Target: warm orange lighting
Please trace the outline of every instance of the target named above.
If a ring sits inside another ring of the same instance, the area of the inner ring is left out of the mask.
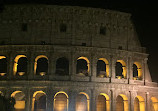
[[[89,97],[86,93],[82,92],[80,92],[76,100],[76,111],[89,111],[89,106],[90,104]]]
[[[40,72],[41,77],[42,76],[46,75],[46,72]]]
[[[19,75],[22,76],[26,73],[24,72],[18,72]]]
[[[135,62],[133,63],[137,66],[138,70],[137,68],[138,72],[138,77],[136,78],[141,80],[142,78],[142,68],[140,63],[139,62]]]
[[[89,74],[90,68],[90,63],[88,59],[89,58],[84,57],[80,57],[76,60],[83,59],[87,62],[88,72]]]
[[[110,101],[108,100],[110,100],[108,95],[104,93],[100,93],[100,94],[97,99],[96,111],[110,111]]]
[[[0,73],[0,76],[5,76],[7,74],[5,73]]]
[[[127,96],[123,95],[125,94],[120,94],[117,98],[116,111],[123,111],[121,110],[125,111],[128,111],[128,100]]]
[[[61,91],[59,92],[57,92],[54,97],[54,110],[57,111],[68,111],[68,96],[65,92]]]
[[[40,93],[40,94],[45,95],[47,95],[42,91],[36,91],[33,95],[32,102],[32,106],[31,111],[34,111],[35,100],[37,99],[36,95]]]
[[[126,63],[122,60],[118,60],[116,61],[121,63],[123,67],[122,66],[123,70],[122,74],[125,79],[127,78],[127,72]]]
[[[18,110],[22,109],[25,109],[25,101],[16,101],[16,104],[14,106],[15,109],[20,109]]]
[[[109,69],[109,63],[107,59],[103,58],[99,58],[99,60],[101,60],[105,62],[106,66],[106,77],[109,77],[109,71],[110,67]]]
[[[4,96],[2,92],[0,90],[0,95]]]
[[[14,60],[13,73],[13,75],[16,75],[17,71],[18,61],[21,57],[27,57],[24,55],[17,55]]]
[[[34,67],[34,74],[36,74],[37,64],[38,59],[42,58],[46,58],[48,61],[48,57],[44,55],[40,55],[35,58]]]
[[[134,111],[145,111],[145,105],[144,98],[140,96],[138,96],[135,98],[134,105]]]
[[[154,111],[158,111],[158,99],[155,97],[151,97],[151,102],[152,100],[151,106],[151,110]]]
[[[133,80],[138,80],[138,77],[133,77]]]
[[[25,96],[22,91],[16,91],[12,93],[11,96],[12,97],[16,100],[14,101],[16,101],[14,106],[15,110],[24,110],[25,108],[25,102],[24,98]]]
[[[122,76],[117,76],[117,79],[122,79]]]
[[[1,59],[7,58],[4,56],[0,56],[0,60]]]

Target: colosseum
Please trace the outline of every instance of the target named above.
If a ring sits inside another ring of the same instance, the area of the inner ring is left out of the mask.
[[[4,9],[0,12],[0,93],[6,97],[14,97],[16,102],[14,106],[15,111],[158,111],[158,84],[152,81],[147,63],[149,54],[146,53],[145,48],[141,47],[134,25],[131,19],[131,14],[112,10],[95,8],[91,8],[75,6],[67,6],[22,4],[20,5],[6,5]]]

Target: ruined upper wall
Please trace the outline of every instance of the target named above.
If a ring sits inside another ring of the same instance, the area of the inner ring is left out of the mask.
[[[134,28],[133,24],[130,19],[131,15],[130,14],[116,11],[100,9],[92,8],[86,8],[74,6],[65,6],[43,5],[7,5],[4,9],[0,14],[0,43],[3,44],[42,44],[49,44],[72,45],[79,45],[99,47],[116,48],[127,50],[133,50],[142,51],[139,41]],[[60,28],[63,23],[66,27],[66,32],[60,32]],[[101,34],[99,29],[104,28],[106,34]]]

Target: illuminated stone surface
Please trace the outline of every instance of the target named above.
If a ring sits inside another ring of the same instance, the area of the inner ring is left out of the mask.
[[[11,96],[15,98],[17,102],[15,106],[16,111],[34,111],[36,108],[36,111],[104,111],[123,111],[158,111],[158,84],[151,81],[151,78],[147,63],[148,54],[146,54],[145,49],[140,44],[133,24],[130,18],[131,14],[109,10],[68,6],[35,5],[7,5],[4,10],[0,13],[0,59],[3,67],[3,59],[7,60],[7,66],[6,70],[0,70],[0,90],[6,97]],[[27,57],[27,71],[17,74],[18,64],[18,60],[22,57]],[[69,67],[56,65],[59,58],[66,58],[61,60],[65,60]],[[103,61],[102,69],[97,69],[97,65],[98,60]],[[138,73],[133,75],[133,64],[135,64]],[[121,64],[117,73],[116,71],[117,61]],[[77,66],[77,64],[81,60],[85,61],[81,62],[81,66]],[[38,70],[38,67],[42,67],[42,69]],[[97,75],[97,70],[98,72],[102,75]],[[39,59],[45,62],[39,62]],[[39,63],[44,66],[39,66],[38,62]],[[64,71],[64,75],[60,73]],[[56,71],[56,66],[59,69]],[[104,99],[105,101],[101,103]]]

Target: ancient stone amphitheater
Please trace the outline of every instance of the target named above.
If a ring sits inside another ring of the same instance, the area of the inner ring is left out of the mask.
[[[151,78],[147,63],[148,55],[140,44],[133,24],[131,20],[131,15],[127,13],[116,11],[93,8],[88,8],[73,6],[38,5],[32,5],[7,5],[0,13],[0,90],[1,94],[7,97],[14,97],[16,101],[15,107],[15,111],[158,111],[158,84],[153,82]]]

